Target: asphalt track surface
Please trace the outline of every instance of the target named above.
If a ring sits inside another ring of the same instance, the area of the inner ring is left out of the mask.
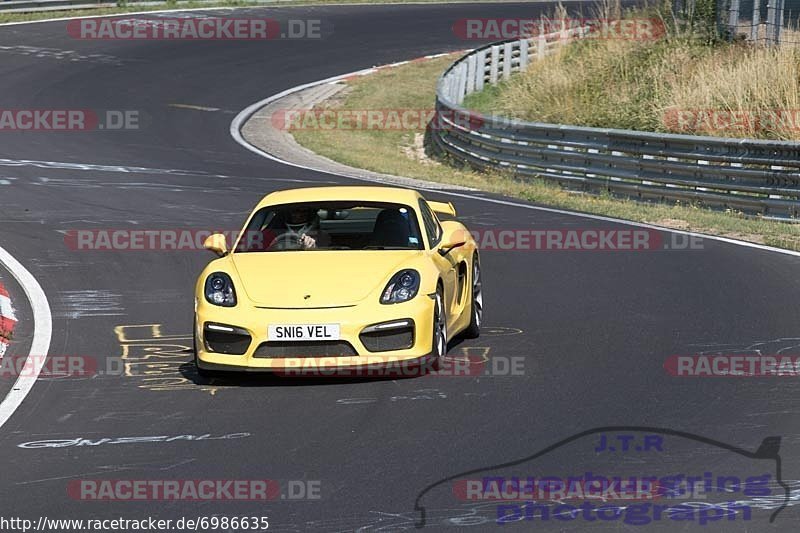
[[[230,121],[244,106],[296,85],[376,65],[467,47],[449,28],[460,17],[523,17],[537,14],[538,4],[253,9],[240,14],[287,18],[318,18],[331,22],[336,31],[325,40],[253,42],[77,41],[68,36],[63,22],[0,27],[0,108],[135,109],[147,118],[141,131],[64,133],[3,132],[0,138],[0,243],[33,273],[48,295],[55,322],[49,356],[80,354],[101,359],[157,354],[169,362],[164,373],[143,374],[132,365],[129,374],[40,380],[0,433],[0,515],[28,518],[170,518],[209,516],[269,516],[271,531],[401,531],[421,524],[417,499],[423,489],[448,477],[525,458],[574,434],[606,426],[647,426],[685,432],[715,440],[716,444],[664,433],[665,451],[594,452],[600,434],[591,433],[519,466],[517,474],[566,476],[590,470],[643,476],[664,469],[687,474],[742,475],[748,469],[775,476],[775,463],[734,452],[719,443],[754,452],[766,436],[781,436],[781,473],[795,500],[800,470],[800,427],[797,378],[691,379],[670,377],[662,367],[667,356],[708,351],[724,353],[797,353],[800,288],[798,257],[706,240],[701,250],[630,252],[485,252],[483,258],[487,334],[451,347],[453,356],[487,354],[489,358],[524,358],[524,374],[361,381],[248,378],[208,382],[195,376],[191,363],[192,294],[195,277],[210,256],[205,252],[78,252],[65,246],[64,230],[238,227],[255,202],[268,191],[301,185],[357,182],[277,164],[244,150],[228,135]],[[320,482],[320,499],[270,502],[80,501],[67,494],[70,480],[262,479]],[[463,198],[453,198],[466,223],[476,229],[554,229],[623,228],[608,222]],[[421,496],[426,529],[495,531],[496,503],[461,503],[447,480]],[[791,504],[770,524],[766,517],[783,502],[784,490],[775,483],[751,521],[727,520],[705,526],[726,531],[795,530],[800,515]],[[640,527],[669,531],[701,529],[697,520],[652,522],[644,527],[577,517],[574,521],[522,521],[502,529],[616,530]],[[21,321],[15,355],[24,355],[31,328],[25,298],[4,273]],[[96,445],[30,448],[24,442],[89,438]],[[102,439],[183,435],[212,437],[126,444]],[[597,431],[609,435],[641,433],[621,428]],[[211,112],[170,106],[184,104],[219,109]]]

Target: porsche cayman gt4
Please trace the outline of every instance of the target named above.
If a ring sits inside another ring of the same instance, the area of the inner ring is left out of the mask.
[[[267,371],[383,368],[394,363],[439,369],[448,341],[456,335],[479,336],[484,308],[478,247],[466,227],[455,219],[456,213],[451,203],[428,201],[416,191],[398,188],[349,186],[297,189],[275,192],[264,197],[251,213],[246,224],[230,248],[223,234],[210,235],[204,246],[220,256],[209,263],[198,278],[195,291],[194,338],[197,370],[203,375],[222,370]]]

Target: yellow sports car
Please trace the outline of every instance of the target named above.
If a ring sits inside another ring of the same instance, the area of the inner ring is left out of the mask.
[[[228,370],[316,373],[322,375],[388,368],[438,369],[450,339],[459,333],[476,338],[480,332],[483,308],[480,262],[476,243],[465,226],[455,220],[455,208],[449,203],[427,201],[416,191],[392,187],[348,186],[296,189],[270,193],[255,207],[233,246],[228,248],[224,234],[213,234],[206,241],[204,246],[219,255],[202,272],[196,284],[194,338],[197,370],[202,375]],[[440,221],[438,214],[445,215],[451,220]]]

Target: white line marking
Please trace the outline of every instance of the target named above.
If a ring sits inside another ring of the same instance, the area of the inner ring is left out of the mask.
[[[172,103],[167,105],[170,107],[184,109],[202,111],[209,112],[213,112],[220,111],[220,108],[210,107],[198,105],[188,104]]]
[[[24,160],[20,160],[0,158],[0,166],[17,167],[31,167],[47,169],[58,169],[95,172],[140,173],[151,174],[156,173],[183,176],[202,176],[216,178],[227,178],[230,176],[212,174],[202,171],[171,169],[116,165],[107,165],[84,163],[76,163],[52,161]],[[40,177],[39,180],[43,182],[55,181],[59,181],[57,178],[52,178]]]
[[[30,372],[21,373],[8,394],[0,404],[0,429],[4,426],[29,393],[36,381],[45,362],[46,357],[33,357],[31,356],[48,354],[52,335],[52,317],[47,298],[42,288],[32,274],[8,252],[0,246],[0,263],[17,281],[23,289],[30,303],[33,314],[34,331],[26,368],[30,368]],[[28,367],[28,360],[33,363]]]
[[[750,248],[800,257],[800,252],[789,250],[718,236],[670,228],[644,223],[598,215],[580,213],[554,208],[544,207],[520,203],[512,201],[488,198],[461,193],[431,189],[423,187],[415,187],[416,189],[502,205],[608,222],[651,229],[707,239]],[[374,183],[371,179],[348,174],[342,174],[284,160],[260,149],[252,145],[245,140],[241,133],[242,128],[249,118],[262,108],[277,100],[294,93],[323,84],[332,83],[364,74],[376,69],[372,68],[340,75],[301,85],[288,89],[257,102],[247,107],[236,116],[230,125],[230,133],[236,142],[251,152],[271,160],[290,166],[320,173]]]
[[[152,14],[169,13],[199,11],[218,10],[222,11],[236,9],[256,8],[262,6],[243,6],[239,8],[218,6],[219,7],[187,8],[183,9],[179,8],[153,11],[129,12],[123,12],[108,14],[89,15],[69,17],[44,19],[40,20],[28,21],[9,22],[0,24],[0,26],[13,26],[52,22],[76,20],[94,18],[103,18],[125,16],[148,15]],[[273,7],[267,5],[266,7]]]

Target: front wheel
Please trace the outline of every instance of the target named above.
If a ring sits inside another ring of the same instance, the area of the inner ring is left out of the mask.
[[[470,322],[465,331],[466,338],[475,338],[479,337],[483,318],[483,299],[481,273],[479,258],[476,253],[473,259],[471,295],[471,305]]]
[[[447,350],[447,325],[442,288],[438,288],[436,294],[433,321],[433,339],[432,354],[434,358],[432,366],[434,370],[440,370],[443,366]]]

